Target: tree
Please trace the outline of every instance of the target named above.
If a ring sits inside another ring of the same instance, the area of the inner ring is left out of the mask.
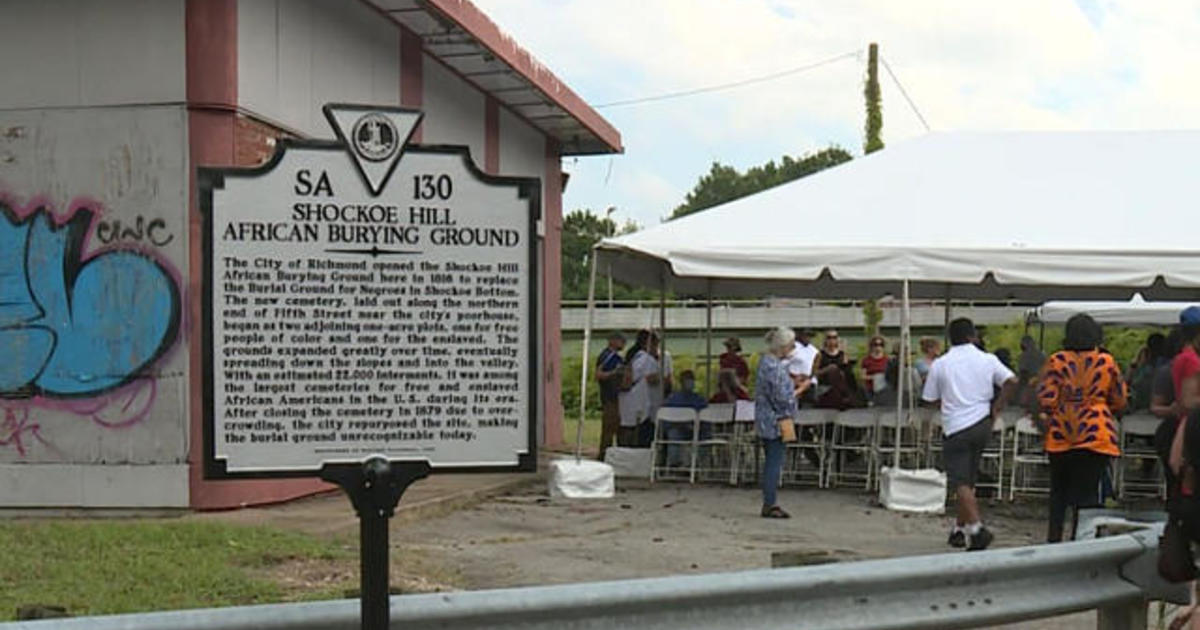
[[[702,176],[683,203],[674,209],[668,220],[674,219],[707,209],[811,174],[850,160],[852,155],[838,147],[832,146],[823,150],[796,158],[784,156],[778,165],[773,159],[762,165],[750,168],[744,173],[739,173],[735,168],[716,162],[712,164],[708,173]]]
[[[883,320],[884,314],[882,309],[878,304],[877,300],[871,299],[864,301],[862,308],[864,324],[864,330],[865,336],[869,339],[872,337],[880,334],[880,326]]]
[[[639,227],[632,221],[628,221],[619,227],[609,216],[601,217],[589,209],[578,209],[568,213],[563,222],[561,252],[562,296],[563,300],[583,300],[587,298],[592,249],[601,239],[636,231]],[[647,299],[656,294],[652,291],[646,290],[635,291],[624,285],[616,284],[614,290],[614,299]]]

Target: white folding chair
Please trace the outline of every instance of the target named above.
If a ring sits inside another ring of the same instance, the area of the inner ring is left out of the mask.
[[[826,477],[829,486],[835,486],[847,481],[861,481],[865,490],[870,490],[875,469],[874,454],[879,415],[874,408],[844,410],[835,416],[833,424],[833,437],[830,445],[829,467]],[[857,457],[859,461],[856,465],[849,461],[853,457]]]
[[[1022,417],[1015,425],[1012,443],[1011,470],[1009,489],[1009,501],[1013,500],[1017,494],[1025,495],[1030,494],[1045,495],[1049,493],[1049,461],[1044,451],[1043,438],[1030,417]]]
[[[672,448],[694,450],[698,417],[696,410],[692,408],[674,407],[660,407],[656,415],[653,440],[651,447],[652,463],[650,481],[653,482],[670,469],[670,455]],[[668,438],[669,428],[681,428],[686,427],[691,430],[691,438],[673,440]],[[662,460],[660,465],[660,447],[666,447],[661,449]]]
[[[715,475],[730,476],[733,470],[734,433],[736,425],[734,421],[735,405],[731,403],[712,404],[701,410],[698,415],[698,426],[694,432],[695,440],[692,455],[691,478],[694,483],[698,477],[703,481],[711,478]]]
[[[919,414],[915,414],[905,410],[901,421],[900,434],[900,467],[918,468],[923,460],[922,427]],[[884,407],[874,408],[878,415],[878,434],[875,441],[875,462],[877,466],[891,466],[895,459],[896,447],[896,407]],[[873,481],[878,482],[878,477]]]
[[[745,478],[757,478],[758,471],[759,455],[755,413],[755,402],[750,400],[739,400],[735,403],[734,420],[734,441],[732,470],[730,476],[730,484],[736,486]]]
[[[993,419],[993,429],[991,437],[982,454],[979,475],[976,484],[976,489],[984,488],[994,490],[994,496],[996,500],[1002,500],[1003,496],[1006,457],[1005,452],[1007,427],[1010,423],[1009,418],[1014,417],[1009,414],[1003,414]],[[1018,422],[1020,418],[1013,418],[1011,424]],[[987,482],[983,479],[992,479]]]
[[[1121,455],[1118,461],[1116,484],[1120,498],[1133,497],[1147,497],[1166,498],[1165,485],[1157,453],[1154,448],[1153,439],[1161,421],[1158,417],[1148,414],[1133,414],[1119,420],[1119,442]]]
[[[783,477],[784,483],[800,483],[810,482],[821,488],[826,486],[826,470],[828,454],[827,433],[827,426],[832,423],[838,411],[831,409],[808,408],[800,410],[795,420],[798,441],[787,444],[787,465]],[[816,461],[814,466],[809,457],[814,454]]]
[[[923,463],[924,467],[944,470],[942,459],[943,440],[942,425],[942,417],[939,410],[928,408],[919,411],[923,424],[922,432],[924,443]]]

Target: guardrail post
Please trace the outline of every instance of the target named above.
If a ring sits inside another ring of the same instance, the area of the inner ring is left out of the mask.
[[[1077,535],[1090,530],[1096,538],[1118,535],[1129,535],[1140,542],[1146,551],[1139,556],[1123,564],[1119,572],[1123,579],[1138,586],[1143,594],[1140,598],[1097,608],[1097,630],[1147,630],[1148,624],[1149,602],[1153,600],[1167,601],[1183,605],[1190,601],[1190,587],[1185,584],[1171,584],[1162,579],[1157,570],[1157,541],[1162,532],[1166,514],[1159,512],[1130,513],[1117,510],[1095,509],[1084,509],[1078,513]]]
[[[1146,630],[1149,609],[1147,601],[1143,599],[1100,608],[1097,612],[1097,630]]]

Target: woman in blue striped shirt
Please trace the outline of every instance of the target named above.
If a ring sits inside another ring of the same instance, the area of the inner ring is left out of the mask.
[[[789,374],[784,360],[794,349],[795,336],[793,330],[783,327],[778,327],[768,332],[765,338],[767,350],[760,359],[756,372],[755,419],[758,434],[762,441],[765,453],[763,476],[763,505],[761,515],[765,518],[790,518],[789,514],[776,503],[785,450],[778,422],[784,419],[795,419],[797,412],[797,386]]]

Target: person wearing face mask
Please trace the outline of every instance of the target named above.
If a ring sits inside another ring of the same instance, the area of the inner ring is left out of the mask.
[[[707,407],[707,401],[699,394],[695,392],[695,382],[694,373],[690,370],[685,370],[680,375],[680,389],[673,392],[663,402],[663,407],[686,408],[691,408],[698,411]],[[678,423],[673,423],[666,426],[666,438],[671,441],[690,440],[693,433],[692,428]],[[683,467],[682,454],[680,445],[670,444],[667,450],[667,467]],[[705,423],[701,425],[700,439],[708,439],[711,434],[711,427]]]
[[[886,387],[885,374],[889,358],[886,352],[886,341],[882,336],[876,335],[870,339],[867,356],[862,359],[861,364],[863,376],[863,384],[869,400],[873,400],[874,395],[881,393]]]

